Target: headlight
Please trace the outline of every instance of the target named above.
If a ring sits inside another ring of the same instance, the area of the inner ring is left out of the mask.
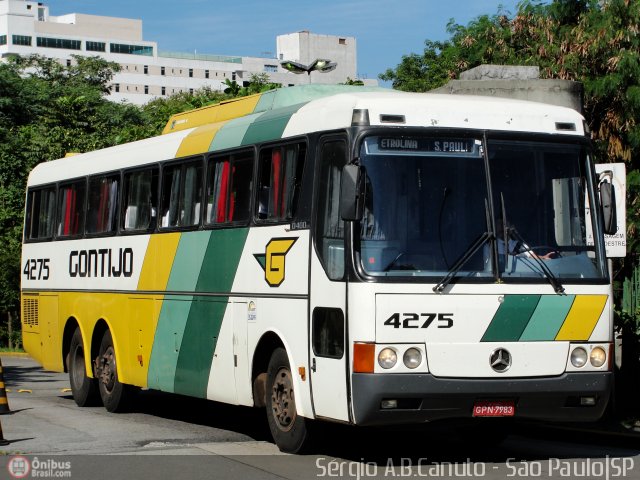
[[[378,362],[381,367],[385,369],[389,369],[395,366],[397,362],[397,355],[394,349],[389,348],[385,348],[381,350],[378,356]]]
[[[579,368],[583,367],[587,363],[588,357],[587,353],[585,349],[581,347],[576,347],[571,353],[571,363],[574,367]]]
[[[604,349],[600,347],[596,347],[591,350],[590,355],[590,362],[592,366],[597,368],[602,366],[606,361],[606,353]]]
[[[419,349],[415,348],[410,348],[404,353],[403,360],[405,366],[410,369],[414,369],[418,367],[422,362],[422,355]]]

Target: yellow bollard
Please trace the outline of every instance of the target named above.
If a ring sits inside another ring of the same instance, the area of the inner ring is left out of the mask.
[[[0,414],[7,414],[12,412],[9,407],[8,400],[4,380],[2,363],[0,358]]]

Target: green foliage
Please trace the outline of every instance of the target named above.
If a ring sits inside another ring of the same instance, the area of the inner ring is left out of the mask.
[[[169,118],[177,113],[202,107],[238,96],[244,96],[280,87],[270,81],[266,73],[252,75],[246,87],[241,87],[234,81],[226,81],[229,91],[222,93],[205,87],[192,93],[182,93],[156,99],[141,107],[125,103],[116,103],[108,100],[109,84],[120,68],[118,64],[95,57],[74,56],[71,67],[57,61],[34,55],[26,57],[12,57],[5,63],[0,63],[0,241],[2,245],[0,252],[0,343],[7,343],[10,336],[12,346],[18,346],[20,333],[19,302],[21,239],[25,191],[28,174],[38,163],[63,157],[68,153],[91,151],[160,134]]]

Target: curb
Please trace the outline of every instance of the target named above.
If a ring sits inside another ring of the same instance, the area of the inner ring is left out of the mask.
[[[25,352],[0,352],[0,356],[15,357],[29,357],[31,356],[27,353]]]

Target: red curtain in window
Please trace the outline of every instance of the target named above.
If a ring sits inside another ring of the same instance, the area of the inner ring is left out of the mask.
[[[282,215],[280,198],[281,196],[281,169],[282,157],[280,149],[274,149],[272,153],[272,169],[271,173],[272,187],[272,201],[271,203],[274,207],[273,216],[279,219]]]
[[[222,164],[222,169],[221,176],[219,193],[217,205],[216,216],[216,223],[223,223],[227,221],[226,215],[227,211],[227,204],[229,181],[229,172],[230,170],[228,161],[224,161]]]

